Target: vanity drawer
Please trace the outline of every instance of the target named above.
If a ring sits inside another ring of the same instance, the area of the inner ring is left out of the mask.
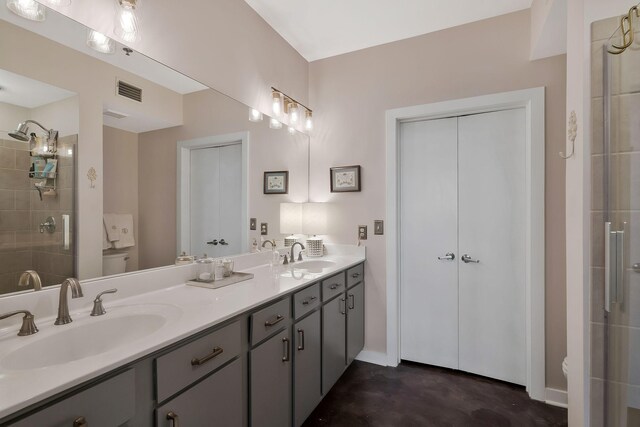
[[[296,320],[319,306],[320,302],[320,287],[319,282],[313,285],[304,289],[304,290],[297,292],[294,296],[294,316]]]
[[[364,264],[360,264],[347,270],[347,288],[350,288],[355,285],[363,281],[364,277]]]
[[[286,298],[256,312],[251,315],[251,344],[254,345],[273,334],[281,330],[288,322],[291,315],[290,302],[290,298]]]
[[[135,371],[131,369],[112,378],[108,379],[42,410],[9,426],[14,427],[55,426],[65,426],[80,425],[82,418],[90,427],[110,427],[123,425],[134,417],[136,408]]]
[[[340,273],[322,281],[322,302],[328,301],[340,293],[345,291],[345,272]]]
[[[241,331],[240,322],[237,321],[177,349],[156,359],[157,397],[159,403],[212,371],[241,353]]]

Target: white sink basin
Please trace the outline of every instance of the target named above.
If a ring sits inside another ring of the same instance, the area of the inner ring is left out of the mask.
[[[168,305],[138,306],[123,306],[114,308],[110,311],[108,307],[105,315],[98,317],[86,317],[67,325],[55,326],[30,337],[19,337],[31,341],[9,353],[0,360],[1,367],[8,370],[22,370],[42,368],[71,362],[108,352],[135,341],[146,337],[161,329],[168,321],[178,316],[180,311],[177,307]]]
[[[321,272],[323,269],[332,267],[336,264],[334,261],[324,260],[304,260],[306,261],[297,262],[292,265],[293,268],[302,269],[306,270],[310,272]]]

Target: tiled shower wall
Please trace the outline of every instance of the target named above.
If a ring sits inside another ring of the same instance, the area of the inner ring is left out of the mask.
[[[73,276],[75,262],[74,255],[73,234],[75,217],[74,212],[74,155],[77,135],[59,138],[58,145],[58,154],[57,195],[40,197],[32,185],[39,180],[29,178],[30,158],[27,143],[8,139],[0,139],[0,294],[22,290],[17,287],[19,274],[28,269],[35,269],[40,275],[44,286],[58,284],[66,278]],[[68,250],[63,247],[62,214],[70,214],[70,244]],[[53,234],[39,231],[40,225],[50,215],[56,220],[56,230]]]
[[[604,101],[603,94],[604,72],[603,63],[604,45],[620,24],[619,17],[593,23],[592,29],[592,158],[591,257],[591,308],[590,312],[591,354],[591,426],[640,426],[640,275],[629,269],[625,271],[624,281],[625,285],[623,304],[615,304],[611,314],[604,311],[604,225],[605,217],[603,173],[604,167]],[[612,225],[614,230],[625,230],[625,267],[640,261],[639,237],[640,233],[640,111],[640,43],[636,43],[620,56],[611,56],[611,158],[612,180],[609,187]],[[608,405],[608,419],[605,420],[605,405]],[[640,31],[636,31],[636,40],[640,40]],[[605,385],[609,393],[605,400]]]

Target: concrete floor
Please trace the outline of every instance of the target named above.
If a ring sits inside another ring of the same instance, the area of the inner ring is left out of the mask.
[[[488,427],[517,426],[567,426],[567,410],[529,399],[523,387],[460,372],[419,364],[404,362],[396,369],[355,361],[309,417],[303,427],[330,426],[334,427],[377,426],[383,427],[440,426]]]

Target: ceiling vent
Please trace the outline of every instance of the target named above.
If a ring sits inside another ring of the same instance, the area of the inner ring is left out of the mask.
[[[108,109],[104,111],[103,110],[103,115],[111,117],[118,119],[122,119],[130,116],[128,114],[109,109]]]
[[[121,96],[125,97],[138,102],[142,102],[142,89],[139,88],[125,82],[118,80],[117,83],[117,94]]]

